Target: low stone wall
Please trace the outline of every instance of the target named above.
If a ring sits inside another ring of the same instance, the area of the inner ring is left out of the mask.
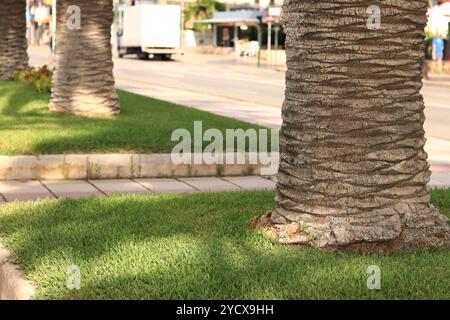
[[[235,53],[234,48],[230,47],[219,47],[213,46],[203,45],[201,46],[189,48],[186,48],[186,52],[191,52],[199,54],[207,54],[223,56],[233,56],[240,57]],[[269,51],[264,49],[261,52],[261,61],[272,64],[279,65],[286,65],[286,55],[285,50],[273,50]],[[250,58],[241,58],[248,61]],[[251,58],[256,60],[256,57]]]
[[[170,154],[77,154],[71,155],[14,156],[0,156],[0,180],[58,180],[81,179],[100,179],[178,177],[207,176],[231,176],[256,175],[260,174],[261,165],[246,164],[202,165],[177,165],[172,162]],[[247,160],[250,155],[246,154]]]
[[[262,61],[272,64],[281,65],[286,65],[286,54],[285,50],[272,50],[270,51],[266,50],[262,50],[261,53],[261,57]]]
[[[187,52],[191,52],[201,54],[209,54],[213,55],[226,56],[233,55],[234,53],[234,49],[230,47],[219,47],[206,45],[202,45],[197,47],[185,48],[186,53]]]

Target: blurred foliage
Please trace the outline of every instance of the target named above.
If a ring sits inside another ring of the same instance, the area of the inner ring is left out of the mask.
[[[36,68],[31,67],[25,70],[15,71],[13,75],[14,80],[30,85],[38,92],[42,93],[46,92],[50,93],[52,84],[52,73],[46,65]]]
[[[197,31],[203,31],[207,30],[208,26],[203,24],[197,24],[192,21],[208,19],[212,18],[213,14],[218,11],[226,11],[226,5],[222,3],[215,0],[198,0],[194,3],[187,5],[184,11],[185,25],[186,28],[191,28]]]

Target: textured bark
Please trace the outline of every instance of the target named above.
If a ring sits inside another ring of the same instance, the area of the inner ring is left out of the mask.
[[[26,21],[25,17],[26,7],[26,0],[1,0],[0,5],[0,80],[8,80],[12,78],[13,71],[26,69],[28,65],[27,43],[26,36]]]
[[[286,0],[284,6],[287,41],[287,57],[286,94],[282,112],[281,152],[276,209],[268,219],[270,227],[266,227],[265,231],[282,243],[309,244],[323,248],[339,248],[343,247],[373,251],[381,249],[401,249],[409,247],[442,247],[450,244],[450,229],[446,219],[430,203],[426,187],[430,177],[429,167],[424,149],[424,102],[420,93],[422,71],[426,2],[422,0],[387,0],[375,1],[343,0],[320,1],[302,0]],[[381,30],[367,29],[367,8],[374,4],[380,5],[382,15]]]
[[[109,115],[119,114],[120,110],[119,100],[114,86],[112,54],[110,41],[113,16],[111,0],[57,0],[57,23],[55,61],[55,72],[53,77],[52,92],[49,107],[51,111],[60,112],[67,112],[86,116]],[[66,10],[72,5],[80,6],[81,12],[81,30],[68,28],[67,22],[71,15]]]

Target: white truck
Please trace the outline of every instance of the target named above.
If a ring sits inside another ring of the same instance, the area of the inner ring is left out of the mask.
[[[117,30],[118,57],[122,57],[126,54],[137,54],[140,59],[147,59],[151,56],[163,60],[170,60],[173,54],[178,53],[180,49],[181,35],[181,8],[177,5],[160,5],[145,4],[141,5],[123,7],[119,11]]]

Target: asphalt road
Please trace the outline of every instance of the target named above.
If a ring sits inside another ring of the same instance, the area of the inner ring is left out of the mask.
[[[281,108],[284,94],[284,72],[265,67],[257,68],[254,63],[238,61],[231,57],[189,54],[184,56],[178,56],[172,61],[141,61],[131,56],[120,59],[115,59],[115,75],[117,79],[137,81],[149,84],[229,98],[236,100],[251,102],[275,108]],[[450,143],[450,84],[443,86],[425,84],[423,90],[426,106],[425,112],[427,119],[425,125],[426,134],[428,138],[442,139]],[[47,47],[30,48],[31,65],[39,65],[49,63],[50,56]]]
[[[176,60],[168,61],[141,61],[132,57],[115,60],[115,74],[117,78],[143,81],[148,83],[203,93],[272,106],[280,106],[284,93],[284,73],[266,68],[258,68],[253,64],[239,62],[232,58],[208,55],[198,55],[190,54],[183,56],[177,56]]]
[[[265,67],[258,68],[252,63],[236,61],[232,58],[215,56],[197,55],[190,54],[183,56],[176,57],[174,61],[143,61],[130,57],[115,60],[115,76],[120,79],[138,81],[156,85],[218,96],[270,106],[281,108],[285,88],[284,81],[284,73]],[[426,106],[426,119],[425,129],[429,138],[436,138],[450,141],[450,86],[440,86],[425,84],[423,90]]]

